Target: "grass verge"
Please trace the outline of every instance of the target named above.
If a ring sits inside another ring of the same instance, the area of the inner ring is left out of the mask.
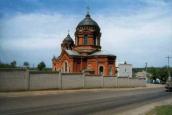
[[[172,105],[165,105],[161,106],[158,106],[153,109],[147,113],[145,114],[148,115],[172,115]]]

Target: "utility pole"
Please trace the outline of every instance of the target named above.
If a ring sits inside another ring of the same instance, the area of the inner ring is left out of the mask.
[[[147,80],[147,67],[148,63],[146,61],[145,66],[145,77]]]
[[[168,80],[170,81],[171,80],[170,67],[170,58],[172,58],[172,57],[168,56],[164,58],[167,58],[168,62],[167,68],[168,70]]]

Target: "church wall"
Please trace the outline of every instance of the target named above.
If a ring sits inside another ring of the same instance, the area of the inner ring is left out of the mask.
[[[74,67],[73,72],[83,72],[81,71],[87,68],[87,59],[81,58],[83,59],[79,58],[75,58],[77,59],[73,59],[73,69]]]
[[[81,71],[87,68],[90,68],[94,70],[94,74],[97,75],[99,75],[99,67],[102,66],[103,66],[104,72],[104,76],[108,76],[110,75],[115,76],[116,74],[116,70],[115,63],[111,64],[108,63],[108,58],[106,57],[97,57],[96,59],[96,57],[85,59],[87,58],[81,58],[83,59],[79,58],[69,58],[67,54],[64,54],[61,59],[60,59],[56,61],[56,65],[55,66],[56,70],[61,70],[63,72],[64,68],[63,65],[66,60],[68,63],[70,72],[83,72]],[[112,69],[112,74],[110,74],[110,66]]]
[[[96,72],[94,74],[98,75],[98,71],[96,70],[98,70],[97,61],[94,57],[93,59],[88,59],[87,63],[87,67],[94,70]]]
[[[82,65],[81,63],[82,70],[86,69],[87,67],[87,59],[82,59]]]
[[[115,76],[116,68],[114,63],[112,64],[108,64],[108,58],[104,57],[100,57],[96,58],[97,57],[89,59],[88,58],[87,66],[93,69],[94,70],[96,75],[99,75],[99,67],[102,66],[103,66],[104,70],[104,76],[109,76],[110,75],[109,70],[111,66],[112,68],[112,76]]]
[[[83,45],[83,40],[80,36],[78,39],[79,39],[79,45]]]
[[[104,65],[105,67],[105,71],[104,75],[107,76],[109,75],[109,70],[108,59],[106,58],[104,59],[105,63]]]
[[[89,37],[88,39],[88,43],[89,45],[93,45],[94,41],[92,37]]]
[[[112,76],[116,76],[116,68],[114,64],[108,64],[107,67],[108,68],[107,71],[107,76]],[[112,68],[112,75],[111,75],[110,68]]]
[[[87,41],[87,45],[94,45],[94,40],[92,36],[90,36],[92,37],[88,36]],[[82,35],[82,38],[81,35],[78,39],[79,41],[79,45],[83,45],[84,41],[83,43],[84,40]]]
[[[63,55],[62,53],[62,57],[55,61],[55,64],[53,68],[55,68],[56,71],[60,71],[65,72],[65,68],[64,63],[66,62],[68,66],[67,68],[67,72],[73,72],[73,59],[69,57],[65,52]]]
[[[81,71],[80,66],[81,68],[81,59],[79,58],[75,59],[73,59],[73,72],[80,72]]]

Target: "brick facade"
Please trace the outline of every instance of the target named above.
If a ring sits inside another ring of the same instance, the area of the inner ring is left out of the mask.
[[[101,50],[100,41],[101,34],[100,29],[97,23],[93,20],[89,14],[87,14],[85,18],[80,22],[76,28],[75,37],[75,44],[69,34],[67,36],[63,41],[61,45],[62,51],[59,57],[54,57],[52,60],[53,71],[70,72],[88,72],[88,74],[101,75],[99,74],[106,76],[115,76],[117,71],[116,70],[115,62],[116,60],[116,56],[108,53]]]

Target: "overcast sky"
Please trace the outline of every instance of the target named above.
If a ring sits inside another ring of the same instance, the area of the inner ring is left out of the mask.
[[[136,67],[144,67],[146,62],[148,62],[148,66],[164,66],[168,63],[166,58],[168,55],[172,56],[172,0],[0,0],[0,62],[9,63],[14,60],[16,60],[18,65],[23,65],[23,61],[28,61],[31,66],[36,66],[40,61],[44,61],[51,68],[51,60],[53,56],[58,56],[61,51],[60,45],[63,39],[66,37],[68,29],[70,30],[70,34],[74,40],[74,34],[77,24],[85,17],[86,11],[86,7],[89,5],[91,17],[99,24],[102,33],[101,42],[102,50],[106,50],[116,55],[118,62],[126,61]],[[172,59],[170,64],[172,65]]]

